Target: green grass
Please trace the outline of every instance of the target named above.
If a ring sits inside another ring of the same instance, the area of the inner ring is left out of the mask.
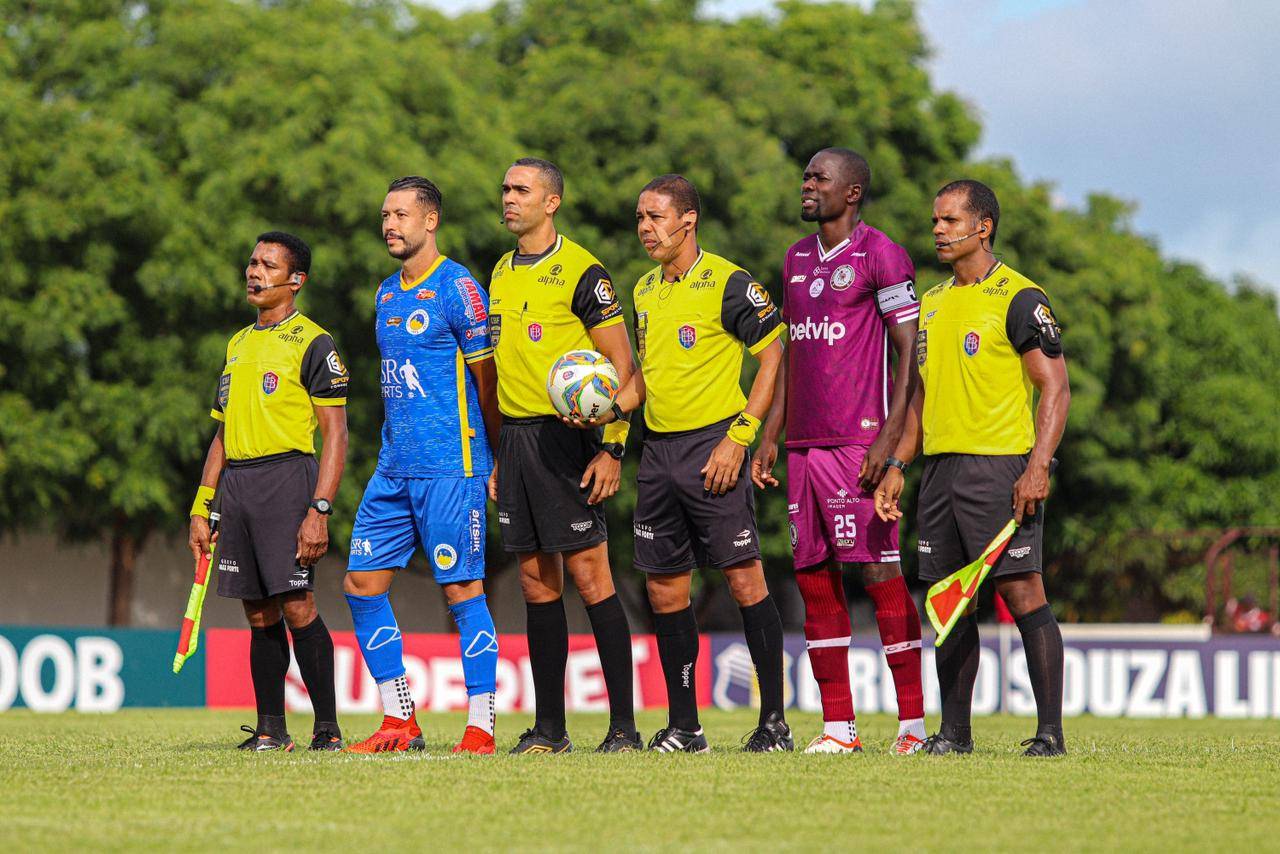
[[[462,715],[424,715],[429,750],[424,754],[371,757],[306,753],[249,755],[232,750],[247,713],[187,710],[134,710],[108,716],[43,716],[19,710],[0,714],[0,835],[8,851],[85,849],[366,850],[497,850],[857,849],[1274,850],[1280,837],[1280,739],[1276,722],[1080,720],[1068,721],[1068,758],[1024,760],[1016,746],[1034,727],[1027,719],[996,717],[976,721],[977,752],[970,757],[893,757],[885,753],[896,723],[883,715],[859,720],[868,751],[862,756],[746,755],[736,752],[740,736],[755,723],[751,713],[706,712],[704,722],[714,749],[710,756],[592,755],[606,723],[600,715],[571,715],[570,730],[581,752],[559,757],[450,757],[446,751],[463,727]],[[510,746],[527,717],[500,718],[499,744]],[[802,744],[818,730],[816,716],[796,714],[790,719]],[[349,716],[342,722],[351,734],[366,735],[378,722],[373,716]],[[295,738],[309,735],[309,719],[291,717]],[[647,713],[639,721],[647,737],[663,719]]]

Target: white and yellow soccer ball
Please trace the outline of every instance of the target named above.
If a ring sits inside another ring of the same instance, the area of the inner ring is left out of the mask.
[[[620,379],[614,367],[606,357],[594,350],[574,350],[565,354],[555,362],[548,376],[547,389],[549,397],[557,412],[566,417],[583,420],[589,420],[599,417],[610,408],[620,388]]]

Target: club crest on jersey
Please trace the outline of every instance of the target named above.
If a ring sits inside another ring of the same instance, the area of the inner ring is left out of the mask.
[[[790,541],[793,549],[798,545],[798,530],[794,521],[790,521],[789,524]]]
[[[435,546],[433,553],[433,559],[436,566],[442,570],[447,570],[452,568],[457,562],[457,554],[455,550],[451,545],[442,543]]]
[[[540,341],[543,335],[543,329],[540,323],[536,322],[529,324],[527,331],[528,336],[531,341],[536,342]]]
[[[429,315],[425,309],[418,309],[410,314],[405,325],[406,331],[410,334],[415,336],[420,335],[429,328]]]
[[[823,292],[825,285],[824,279],[820,278],[816,278],[810,284],[808,293],[809,292],[810,297],[817,298]]]
[[[845,290],[851,286],[855,279],[855,273],[852,265],[841,265],[831,274],[831,286],[833,290],[840,291]]]
[[[262,383],[262,387],[265,394],[269,395],[275,392],[279,385],[279,376],[275,373],[269,371],[263,374]]]
[[[681,326],[678,331],[678,339],[680,344],[684,349],[689,350],[696,344],[697,334],[695,327],[687,324]]]
[[[964,352],[971,357],[978,353],[980,346],[980,336],[975,331],[970,331],[965,337],[963,344]]]

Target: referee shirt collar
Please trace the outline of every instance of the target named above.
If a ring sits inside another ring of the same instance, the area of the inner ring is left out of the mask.
[[[510,260],[510,268],[514,271],[517,265],[516,261],[517,257],[530,260],[522,260],[519,266],[523,266],[531,268],[535,267],[559,251],[563,243],[563,235],[557,234],[556,239],[552,245],[540,254],[531,256],[527,255],[521,255],[517,250],[512,253]]]
[[[290,314],[273,324],[266,326],[261,326],[255,322],[253,329],[256,331],[264,331],[273,329],[290,320],[299,314],[299,310],[295,308]]]
[[[698,270],[700,266],[703,262],[705,257],[705,252],[699,247],[699,253],[694,262],[684,274],[672,280],[670,284],[680,283],[690,277],[694,272]]]

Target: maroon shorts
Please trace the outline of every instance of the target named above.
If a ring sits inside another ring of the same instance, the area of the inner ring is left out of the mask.
[[[853,444],[826,448],[815,447],[790,449],[787,456],[789,525],[795,567],[803,569],[823,563],[833,556],[839,563],[895,563],[899,561],[898,528],[896,522],[884,522],[875,514],[873,493],[862,491],[858,486],[858,472],[869,445]]]

